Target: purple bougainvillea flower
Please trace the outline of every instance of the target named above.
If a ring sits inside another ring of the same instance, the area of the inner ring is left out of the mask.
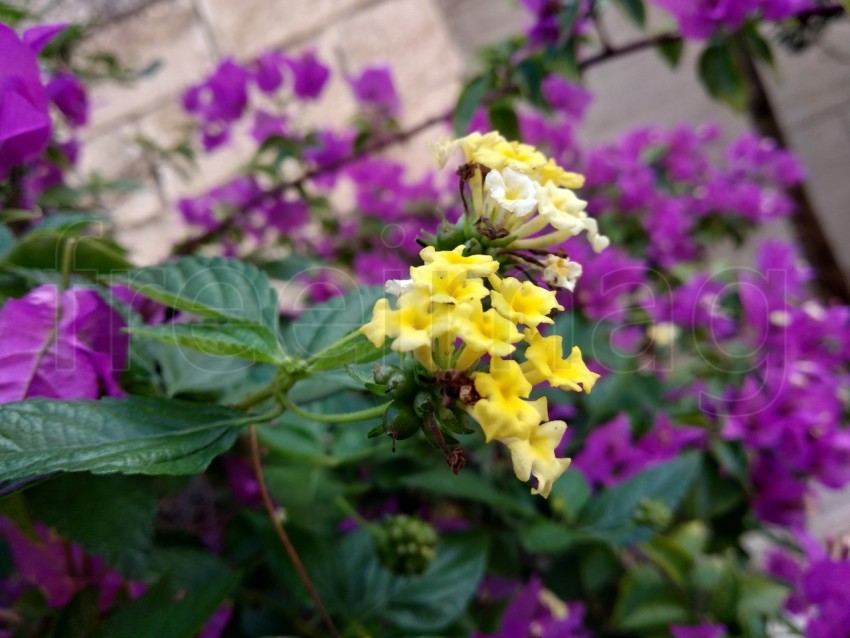
[[[544,588],[538,576],[532,576],[527,584],[516,592],[504,612],[500,629],[497,633],[492,635],[474,634],[475,638],[589,638],[590,634],[583,625],[584,609],[582,603],[566,603],[560,600],[552,593]]]
[[[47,284],[30,291],[24,298],[8,300],[0,311],[0,383],[0,404],[35,397],[66,399],[95,399],[104,394],[123,396],[116,377],[126,363],[129,337],[121,332],[125,324],[120,315],[102,300],[94,290],[72,289],[60,293],[55,285]]]
[[[84,126],[88,122],[89,104],[85,88],[78,78],[71,73],[61,72],[52,78],[46,88],[48,97],[56,106],[71,126],[76,127]]]
[[[390,68],[386,64],[365,68],[362,73],[356,78],[349,80],[350,85],[358,102],[362,104],[373,108],[386,117],[397,117],[401,109],[401,103],[393,81]]]
[[[700,625],[689,626],[683,625],[673,625],[669,627],[673,638],[721,638],[726,635],[726,629],[724,625],[714,624],[704,624]]]
[[[58,35],[67,28],[67,24],[63,23],[38,25],[25,31],[22,36],[22,40],[33,53],[37,55]]]
[[[307,51],[300,56],[287,58],[287,63],[291,70],[294,77],[293,89],[296,96],[303,100],[314,100],[321,96],[330,75],[330,71],[327,66],[321,63],[313,51]]]
[[[11,167],[34,160],[42,154],[49,144],[52,129],[49,115],[47,94],[40,80],[36,51],[21,40],[11,28],[0,23],[0,179],[4,179]],[[35,49],[47,36],[38,37],[32,36]]]
[[[284,55],[278,51],[269,51],[260,55],[255,61],[252,70],[252,77],[255,83],[260,90],[267,94],[271,94],[278,90],[283,84],[283,75],[282,70],[286,63],[286,59]]]
[[[552,108],[576,120],[582,120],[586,109],[593,100],[593,94],[577,84],[572,83],[557,75],[548,75],[542,80],[541,89],[544,97]]]

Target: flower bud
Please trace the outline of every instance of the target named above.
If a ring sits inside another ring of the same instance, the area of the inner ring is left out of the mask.
[[[386,518],[377,529],[375,533],[375,541],[381,563],[392,572],[403,575],[421,574],[436,557],[437,533],[431,525],[420,519],[406,515],[397,515]]]
[[[415,413],[410,405],[396,401],[389,406],[384,414],[382,423],[384,432],[395,440],[403,440],[411,437],[417,433],[421,426],[421,420]]]

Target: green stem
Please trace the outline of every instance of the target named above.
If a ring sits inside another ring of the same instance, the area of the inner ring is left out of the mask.
[[[289,410],[298,415],[308,419],[322,423],[350,423],[382,416],[392,402],[388,402],[374,407],[354,412],[337,414],[318,414],[307,411],[301,408],[291,401],[287,396],[282,394],[278,396],[278,400]]]
[[[357,330],[353,330],[339,340],[331,344],[312,356],[307,361],[307,367],[308,369],[318,361],[320,361],[324,355],[333,350],[344,346],[360,337],[361,333]]]
[[[277,382],[276,382],[271,385],[261,389],[251,394],[241,401],[235,404],[236,409],[250,409],[256,405],[260,404],[273,397],[280,391]]]
[[[71,272],[73,268],[73,258],[75,253],[74,248],[75,248],[76,240],[72,238],[65,241],[63,245],[63,252],[61,268],[61,290],[64,291],[69,289]]]

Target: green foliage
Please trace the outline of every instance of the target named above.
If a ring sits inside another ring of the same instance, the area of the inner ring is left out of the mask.
[[[369,362],[379,358],[387,351],[375,347],[363,337],[353,333],[370,319],[375,302],[385,294],[380,286],[358,288],[346,294],[310,308],[304,312],[284,329],[283,340],[287,353],[308,360],[312,370],[319,371],[350,364]],[[348,335],[353,338],[349,341],[337,343]]]
[[[416,576],[400,576],[393,574],[381,565],[375,546],[367,533],[359,531],[348,535],[334,548],[323,547],[311,556],[317,588],[329,610],[345,618],[349,626],[375,626],[387,623],[406,635],[426,635],[430,632],[438,632],[459,617],[472,597],[484,570],[488,547],[487,537],[480,534],[443,534],[437,548],[437,556],[423,574]]]
[[[92,553],[102,556],[109,564],[131,578],[140,578],[145,574],[149,554],[152,547],[157,498],[150,480],[131,476],[97,476],[89,474],[66,474],[36,485],[26,493],[31,515],[71,540],[80,544]]]
[[[123,400],[105,399],[98,401],[65,401],[34,399],[0,406],[0,480],[40,475],[61,471],[87,471],[95,473],[159,474],[189,474],[203,471],[212,459],[232,445],[236,435],[235,426],[244,423],[244,414],[224,407],[153,398],[129,397]]]
[[[276,333],[278,321],[277,295],[269,284],[267,275],[252,265],[235,260],[213,257],[193,256],[160,265],[136,269],[117,277],[117,281],[128,286],[142,295],[179,310],[216,320],[261,325]]]
[[[459,137],[466,134],[469,124],[473,116],[483,99],[490,86],[490,81],[488,77],[480,76],[469,81],[462,90],[453,114],[453,124],[455,135]]]
[[[638,27],[642,29],[646,27],[646,10],[643,0],[614,0],[614,2],[619,9]]]
[[[746,107],[747,99],[747,87],[734,50],[730,42],[723,40],[716,40],[709,44],[701,53],[698,63],[699,78],[710,95],[737,110],[741,111]]]
[[[259,324],[173,323],[154,326],[138,326],[129,328],[128,332],[133,336],[149,339],[163,343],[186,347],[206,354],[246,359],[280,365],[286,360],[275,335],[270,328]]]
[[[690,452],[672,460],[640,472],[631,478],[591,499],[579,515],[577,523],[579,531],[616,545],[629,545],[651,536],[652,530],[650,525],[635,520],[635,514],[643,501],[652,500],[662,503],[674,512],[688,492],[700,469],[701,455],[695,452]]]

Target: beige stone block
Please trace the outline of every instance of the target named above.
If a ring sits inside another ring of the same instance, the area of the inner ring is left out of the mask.
[[[176,214],[166,213],[137,226],[118,227],[115,232],[116,240],[128,249],[130,260],[137,265],[149,265],[161,262],[171,256],[173,247],[188,236],[188,230]]]
[[[288,45],[300,40],[311,38],[333,21],[344,18],[359,7],[366,6],[376,0],[241,0],[237,2],[230,0],[199,0],[201,8],[210,25],[222,52],[243,59],[254,57],[264,49]]]
[[[809,119],[821,117],[825,112],[837,109],[850,113],[850,65],[846,62],[850,55],[850,20],[838,20],[830,25],[819,42],[801,53],[793,54],[777,46],[777,73],[765,68],[762,74],[785,128],[793,128]]]
[[[79,168],[80,174],[87,175],[96,173],[107,179],[118,179],[141,178],[147,176],[147,167],[143,150],[137,142],[138,130],[134,122],[112,128],[98,135],[87,138],[83,142]]]
[[[162,66],[156,72],[127,86],[106,82],[95,86],[92,91],[92,129],[98,131],[107,129],[118,120],[143,113],[163,102],[177,99],[185,86],[198,80],[213,67],[214,58],[192,4],[192,0],[171,0],[153,4],[142,11],[110,24],[97,31],[84,45],[85,52],[111,51],[118,55],[123,64],[138,70],[156,61],[162,61]]]
[[[678,69],[672,70],[652,50],[621,57],[593,67],[586,72],[586,85],[594,94],[594,100],[587,112],[586,120],[582,128],[582,137],[589,141],[612,141],[621,133],[638,126],[655,125],[670,127],[683,122],[696,124],[710,121],[720,123],[729,136],[747,129],[745,120],[725,107],[713,101],[706,95],[695,76],[696,50],[690,46]]]
[[[843,243],[850,233],[850,181],[847,177],[850,164],[850,127],[846,126],[841,113],[832,112],[824,115],[817,119],[787,129],[790,144],[807,170],[806,182],[809,195],[813,201],[834,251],[844,271],[846,277],[850,277],[850,256]]]
[[[155,184],[146,183],[141,190],[122,196],[116,205],[110,207],[109,212],[117,228],[135,228],[143,224],[150,222],[166,213],[166,207],[160,197]]]

